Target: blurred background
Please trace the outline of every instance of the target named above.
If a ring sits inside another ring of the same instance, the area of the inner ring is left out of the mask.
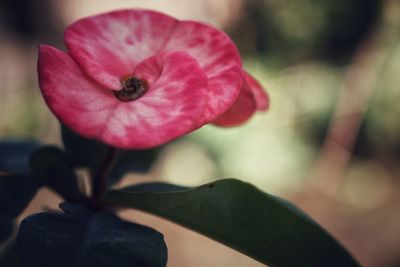
[[[129,175],[123,183],[153,180],[162,180],[185,185],[198,185],[218,178],[233,177],[248,181],[266,191],[289,199],[308,213],[346,246],[365,267],[394,267],[400,265],[400,123],[400,1],[396,0],[180,0],[34,0],[1,0],[0,6],[0,138],[13,137],[38,139],[43,143],[61,144],[58,123],[42,100],[37,83],[36,65],[38,44],[44,43],[63,48],[63,30],[68,24],[81,17],[120,8],[144,7],[158,10],[182,19],[200,20],[220,27],[230,35],[239,48],[247,70],[263,84],[272,98],[269,112],[258,114],[243,126],[235,128],[219,128],[209,125],[168,145],[163,151],[151,172],[145,175]],[[169,267],[190,266],[194,267],[213,266],[264,266],[250,258],[179,226],[140,212],[129,211],[122,214],[125,218],[149,225],[164,233],[169,249]],[[57,206],[58,198],[47,190],[42,190],[27,210],[24,216],[40,209]]]

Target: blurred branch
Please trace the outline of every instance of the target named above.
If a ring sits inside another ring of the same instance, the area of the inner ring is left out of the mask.
[[[378,83],[385,64],[390,55],[394,45],[398,40],[400,9],[400,3],[395,0],[385,0],[382,18],[381,22],[372,30],[370,34],[359,46],[354,55],[352,62],[347,69],[344,80],[326,137],[321,148],[319,157],[312,169],[310,175],[312,185],[330,195],[335,195],[342,181],[343,174],[352,156],[352,151],[357,138],[361,123],[368,108],[369,101]]]

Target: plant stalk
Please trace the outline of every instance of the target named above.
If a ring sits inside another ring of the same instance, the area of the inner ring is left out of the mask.
[[[107,188],[107,179],[109,172],[110,172],[116,157],[117,152],[116,148],[110,146],[102,163],[96,175],[93,176],[92,185],[92,198],[94,201],[98,201],[103,195],[106,192]]]

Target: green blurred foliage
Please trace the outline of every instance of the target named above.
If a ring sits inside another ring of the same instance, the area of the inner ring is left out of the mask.
[[[326,0],[256,0],[244,1],[245,9],[242,16],[238,18],[230,32],[244,54],[250,53],[257,55],[261,54],[279,66],[286,66],[309,59],[322,59],[334,63],[343,63],[348,62],[355,48],[375,24],[380,15],[381,5],[381,0],[338,0],[334,1]]]

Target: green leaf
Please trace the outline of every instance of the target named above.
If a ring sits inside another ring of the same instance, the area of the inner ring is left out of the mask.
[[[14,139],[4,139],[0,141],[0,172],[13,173],[11,174],[28,175],[29,173],[29,160],[30,154],[40,146],[38,142],[32,140]]]
[[[36,182],[32,177],[28,176],[5,174],[0,174],[0,244],[8,240],[12,233],[14,228],[14,220],[26,207],[32,199],[38,190],[39,186]]]
[[[136,186],[110,191],[103,201],[108,204],[133,208],[148,212],[163,217],[218,241],[272,267],[355,267],[360,265],[348,254],[345,249],[318,225],[302,212],[287,202],[263,192],[250,184],[234,179],[225,179],[195,188],[181,191],[170,192],[137,192]]]
[[[121,180],[124,175],[130,172],[139,173],[145,173],[149,171],[153,164],[156,160],[162,148],[160,147],[156,148],[143,150],[119,150],[116,156],[115,164],[110,173],[108,179],[109,187]]]
[[[13,231],[14,225],[13,219],[0,213],[0,245],[10,237]]]
[[[71,161],[64,151],[54,146],[46,146],[37,150],[31,155],[30,164],[33,176],[42,184],[48,186],[65,199],[71,202],[78,202],[81,197],[75,173]]]
[[[93,171],[97,171],[97,169],[101,164],[103,160],[106,156],[109,148],[107,145],[100,142],[96,140],[83,137],[77,134],[65,126],[61,125],[62,138],[66,153],[73,161],[74,166],[81,167],[86,167]]]
[[[17,252],[16,242],[17,241],[13,240],[9,242],[6,245],[0,249],[0,266],[5,267],[21,267],[21,266]]]
[[[117,267],[165,267],[167,260],[167,249],[162,234],[149,227],[121,220],[115,214],[108,212],[93,212],[82,206],[64,203],[60,205],[64,212],[48,212],[31,215],[22,222],[20,228],[17,239],[18,251],[22,265],[27,267],[38,266],[52,266],[65,267],[76,266]]]
[[[0,174],[0,214],[5,217],[14,218],[18,216],[25,208],[34,196],[38,190],[39,186],[36,180],[29,176],[14,175],[8,174]]]
[[[151,183],[142,183],[127,187],[131,190],[135,192],[153,192],[151,193],[157,192],[161,192],[159,193],[166,192],[172,192],[188,190],[191,189],[188,187],[177,185],[161,182],[153,182]]]
[[[103,162],[112,147],[109,146],[96,140],[83,137],[77,134],[62,124],[62,133],[63,143],[67,153],[73,160],[73,164],[78,167],[84,167],[89,169],[92,174],[96,174]],[[111,186],[121,180],[124,175],[129,172],[144,173],[149,171],[151,167],[158,157],[161,147],[143,150],[118,150],[113,161],[113,165],[108,175],[108,185]]]

